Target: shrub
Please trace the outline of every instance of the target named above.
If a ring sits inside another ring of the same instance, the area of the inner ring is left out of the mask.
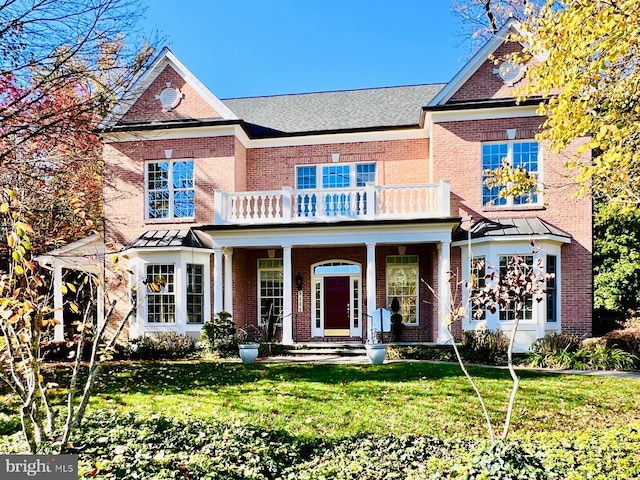
[[[506,364],[509,344],[509,339],[503,332],[499,331],[493,332],[487,329],[480,329],[476,330],[463,332],[462,341],[460,349],[461,356],[465,361],[474,362],[479,362],[489,364]]]
[[[160,332],[154,335],[135,338],[130,341],[126,350],[128,357],[134,359],[169,359],[184,358],[189,356],[195,352],[195,343],[194,339],[188,336],[174,332]]]
[[[572,368],[588,370],[632,370],[639,358],[619,348],[611,348],[603,341],[599,342],[591,342],[579,349],[574,355],[574,364]]]
[[[581,341],[579,337],[572,335],[555,332],[533,342],[528,357],[531,366],[540,367],[562,369],[572,368],[574,354],[578,351],[581,345]]]
[[[200,346],[206,354],[222,357],[228,357],[237,356],[238,349],[235,337],[236,329],[230,313],[225,311],[221,311],[215,315],[213,319],[205,323],[202,328],[199,340]]]
[[[632,370],[638,361],[638,357],[609,343],[606,339],[596,338],[590,338],[580,342],[577,337],[558,333],[554,333],[535,341],[529,354],[529,362],[533,366],[562,369],[597,370]]]
[[[603,337],[608,347],[621,349],[639,358],[640,358],[640,320],[637,318],[633,318],[624,323],[624,328],[612,331],[608,333]],[[640,364],[636,363],[636,367],[640,367]]]
[[[540,459],[524,450],[522,446],[517,443],[506,441],[499,441],[482,450],[472,459],[471,463],[457,468],[457,476],[452,477],[466,480],[479,479],[491,479],[500,480],[513,479],[532,480],[553,478],[546,471]]]

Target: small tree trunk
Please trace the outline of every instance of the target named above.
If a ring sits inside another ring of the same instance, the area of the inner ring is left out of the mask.
[[[468,372],[463,362],[451,330],[451,326],[447,325],[447,331],[460,367],[463,373],[472,386],[480,403],[487,425],[488,432],[492,443],[495,443],[495,436],[491,421],[482,396],[472,377]]]
[[[507,410],[507,413],[501,438],[506,439],[507,437],[516,396],[519,385],[519,378],[517,375],[513,366],[513,357],[512,353],[520,318],[520,312],[517,312],[511,336],[507,353],[508,359],[508,367],[513,383]]]

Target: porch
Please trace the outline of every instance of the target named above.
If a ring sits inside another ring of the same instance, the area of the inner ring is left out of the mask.
[[[239,325],[264,322],[273,301],[278,303],[279,341],[290,345],[316,341],[356,341],[361,343],[373,337],[376,327],[371,317],[379,307],[388,308],[395,294],[389,285],[390,271],[398,275],[409,274],[405,302],[411,302],[411,315],[405,314],[407,340],[446,342],[443,313],[448,309],[444,302],[427,300],[430,295],[421,279],[434,286],[440,298],[447,300],[447,273],[450,268],[451,231],[460,223],[458,218],[447,217],[439,219],[371,222],[348,221],[329,224],[297,224],[288,226],[277,224],[266,226],[240,225],[231,227],[215,225],[202,227],[203,232],[211,237],[213,254],[212,271],[212,312],[229,311]]]

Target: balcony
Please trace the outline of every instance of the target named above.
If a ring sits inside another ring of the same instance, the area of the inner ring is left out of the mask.
[[[282,190],[266,191],[240,192],[229,193],[218,189],[214,193],[214,223],[218,225],[254,224],[323,223],[350,220],[388,220],[441,218],[450,216],[450,188],[448,180],[436,184],[379,186],[369,185],[364,187],[332,189],[309,189],[295,190],[285,186]]]

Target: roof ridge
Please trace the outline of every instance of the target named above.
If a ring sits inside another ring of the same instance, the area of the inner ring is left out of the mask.
[[[383,90],[405,88],[415,87],[440,86],[444,86],[448,84],[445,82],[439,82],[435,83],[414,84],[390,86],[374,87],[368,87],[352,89],[343,89],[308,92],[292,93],[288,93],[268,95],[259,95],[243,97],[221,98],[220,100],[224,102],[231,100],[243,100],[265,98],[286,97],[325,94],[335,93],[358,92],[372,90]]]

